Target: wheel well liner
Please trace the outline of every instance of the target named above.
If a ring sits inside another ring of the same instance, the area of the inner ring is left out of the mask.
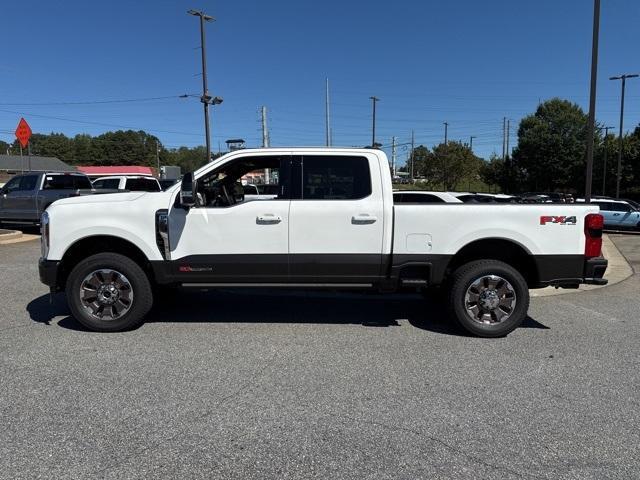
[[[499,238],[486,238],[474,241],[466,245],[456,253],[450,261],[447,270],[450,273],[454,272],[457,268],[467,263],[475,260],[488,259],[501,261],[512,266],[522,274],[530,288],[535,287],[538,283],[539,276],[535,260],[532,255],[521,245],[511,240]]]
[[[151,274],[152,272],[149,261],[143,252],[133,243],[120,237],[108,235],[96,235],[83,238],[77,241],[67,249],[62,258],[57,280],[57,284],[60,288],[64,289],[69,274],[76,265],[85,258],[94,254],[107,252],[118,253],[131,259],[135,262],[152,278]]]

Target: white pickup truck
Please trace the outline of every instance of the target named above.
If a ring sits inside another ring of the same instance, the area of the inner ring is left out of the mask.
[[[529,303],[529,289],[550,286],[574,288],[583,283],[603,284],[607,261],[601,257],[602,218],[597,206],[556,204],[506,205],[448,203],[432,204],[394,203],[388,160],[382,151],[368,149],[286,148],[240,150],[228,154],[184,177],[182,182],[164,192],[136,192],[63,199],[50,206],[42,217],[42,257],[39,263],[41,281],[55,291],[65,290],[72,315],[91,330],[115,331],[137,327],[152,307],[154,293],[162,286],[199,287],[246,286],[254,287],[373,288],[386,292],[442,286],[452,318],[470,333],[486,337],[504,336],[524,321]],[[269,169],[279,188],[276,198],[245,198],[240,182],[244,175]]]

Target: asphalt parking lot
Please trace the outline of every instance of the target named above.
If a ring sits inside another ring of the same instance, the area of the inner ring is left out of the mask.
[[[639,277],[635,275],[611,287],[569,295],[533,298],[527,323],[506,338],[490,340],[460,336],[448,325],[440,308],[417,295],[380,296],[371,294],[224,290],[210,293],[188,292],[161,301],[141,328],[128,333],[96,334],[85,331],[69,315],[63,297],[50,298],[37,277],[38,241],[0,247],[0,361],[0,478],[315,478],[392,479],[441,478],[628,479],[640,476],[640,315]],[[640,236],[620,246],[623,253],[640,250]]]

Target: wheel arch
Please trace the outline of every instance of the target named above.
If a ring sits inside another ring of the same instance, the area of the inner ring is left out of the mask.
[[[129,258],[141,267],[150,279],[152,279],[152,271],[149,260],[142,250],[132,242],[124,238],[112,235],[94,235],[81,238],[68,247],[62,257],[58,274],[57,283],[64,290],[68,276],[77,263],[94,254],[108,252],[120,254]]]
[[[518,242],[511,239],[496,237],[490,237],[472,241],[461,248],[451,259],[447,267],[447,272],[450,274],[463,265],[472,261],[479,260],[496,260],[501,261],[512,266],[522,274],[530,288],[534,288],[539,282],[538,270],[535,261],[534,257],[527,248]]]

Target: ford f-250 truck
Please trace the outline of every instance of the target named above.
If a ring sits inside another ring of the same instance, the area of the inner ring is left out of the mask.
[[[529,303],[529,289],[550,286],[574,288],[583,283],[602,284],[607,262],[601,255],[602,218],[595,205],[577,205],[394,204],[388,160],[382,151],[367,149],[292,148],[241,150],[230,153],[192,173],[186,174],[181,183],[164,192],[151,193],[135,192],[57,200],[42,217],[42,257],[39,263],[40,279],[54,291],[65,290],[72,315],[90,330],[117,331],[138,326],[152,307],[154,291],[163,286],[204,287],[234,286],[284,287],[375,288],[383,292],[443,286],[450,314],[457,323],[472,334],[487,337],[505,336],[525,319]],[[245,198],[241,185],[242,177],[268,168],[279,187],[275,199]]]

